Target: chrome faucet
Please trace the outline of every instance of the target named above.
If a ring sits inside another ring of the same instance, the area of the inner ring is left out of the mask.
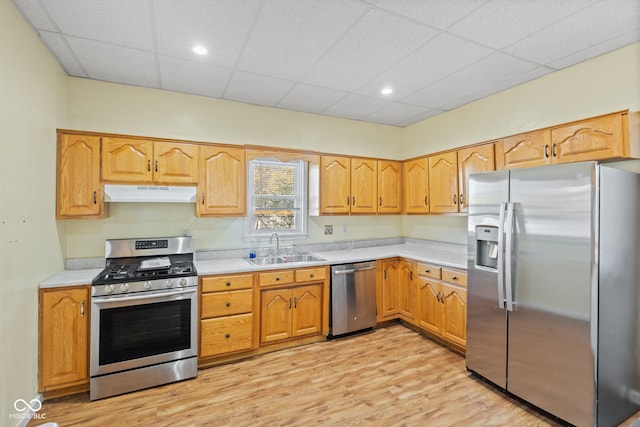
[[[276,238],[276,255],[278,255],[280,254],[279,241],[279,237],[277,233],[275,232],[273,232],[270,237],[269,242],[269,244],[272,244],[273,237],[275,236]]]

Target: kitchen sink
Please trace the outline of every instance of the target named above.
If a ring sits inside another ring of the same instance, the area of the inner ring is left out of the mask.
[[[261,266],[264,265],[268,265],[288,263],[305,262],[327,261],[320,257],[311,254],[306,253],[291,255],[272,256],[256,258],[244,258],[252,264]]]

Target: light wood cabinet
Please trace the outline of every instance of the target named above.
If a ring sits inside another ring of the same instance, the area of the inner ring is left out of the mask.
[[[424,214],[429,213],[429,166],[427,157],[403,162],[404,213],[409,214]]]
[[[458,212],[458,163],[456,151],[453,151],[429,157],[429,179],[430,213],[445,213]]]
[[[418,273],[417,324],[420,328],[462,349],[466,348],[466,306],[467,302],[466,275],[464,271],[441,268],[441,277],[439,277],[440,270],[429,266],[419,264],[417,268]]]
[[[410,261],[400,260],[398,263],[398,309],[399,315],[406,320],[411,322],[414,320],[415,302],[414,263]]]
[[[550,163],[550,140],[551,136],[549,128],[517,135],[502,139],[496,143],[496,170],[547,165]]]
[[[378,194],[378,201],[377,212],[387,214],[402,213],[402,162],[396,161],[378,160],[378,180],[377,184]]]
[[[246,175],[245,152],[243,148],[230,147],[217,145],[200,146],[200,151],[198,190],[198,195],[196,203],[196,216],[243,216],[246,212]]]
[[[369,214],[377,212],[377,189],[378,165],[375,160],[359,158],[351,158],[351,207],[350,212],[355,214],[360,213],[367,213]]]
[[[252,274],[232,274],[228,275],[205,276],[200,278],[201,292],[200,300],[199,357],[201,361],[205,359],[258,348],[257,337],[254,314],[257,303],[254,290]]]
[[[100,179],[100,137],[87,135],[58,133],[57,156],[57,168],[56,215],[57,219],[74,218],[104,218],[104,197],[103,186]]]
[[[328,334],[329,308],[328,298],[329,292],[328,266],[287,270],[277,270],[259,273],[258,279],[261,290],[261,300],[260,343],[269,344],[289,339],[309,337]]]
[[[625,146],[623,134],[623,118],[621,114],[611,114],[551,128],[551,157],[553,163],[562,163],[616,158],[625,156]]]
[[[320,156],[320,214],[346,214],[350,213],[351,207],[351,160],[349,157],[335,156]]]
[[[197,174],[198,160],[198,145],[179,142],[156,141],[139,138],[111,137],[104,137],[102,141],[102,178],[105,182],[139,184],[195,184],[198,178]]]
[[[67,388],[75,387],[74,392],[79,391],[77,386],[88,386],[88,368],[89,310],[90,286],[78,286],[65,288],[41,289],[39,293],[39,390],[45,392]],[[65,393],[58,392],[58,396]]]
[[[398,299],[399,292],[398,285],[398,259],[378,260],[376,265],[377,271],[377,321],[383,321],[397,318],[399,312]]]
[[[468,194],[467,189],[469,175],[475,173],[495,171],[495,164],[494,143],[489,143],[460,150],[457,151],[458,165],[458,185],[459,189],[458,202],[460,212],[468,212],[467,198]]]

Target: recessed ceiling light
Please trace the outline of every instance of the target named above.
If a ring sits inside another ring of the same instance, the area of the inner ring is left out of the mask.
[[[200,45],[196,45],[198,46],[193,47],[192,51],[197,54],[200,55],[204,55],[208,53],[207,49],[204,47]]]
[[[382,88],[380,93],[383,95],[389,95],[393,93],[393,88],[389,87],[386,87]]]

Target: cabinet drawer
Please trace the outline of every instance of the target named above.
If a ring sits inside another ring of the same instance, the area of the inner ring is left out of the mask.
[[[443,268],[442,271],[442,280],[448,282],[457,284],[463,286],[467,287],[467,273],[462,271],[451,270]]]
[[[244,274],[242,275],[232,275],[218,276],[202,277],[202,292],[206,292],[225,291],[241,289],[251,289],[253,285],[253,274]]]
[[[295,281],[298,282],[317,281],[321,281],[326,279],[326,267],[322,267],[318,268],[312,268],[300,269],[295,271]]]
[[[426,264],[422,263],[417,263],[417,271],[418,275],[437,279],[441,279],[441,268]]]
[[[283,270],[274,272],[262,273],[259,274],[259,285],[262,286],[275,285],[282,284],[293,283],[294,279],[294,270]]]
[[[241,290],[239,291],[233,291],[210,293],[202,295],[202,318],[218,317],[251,312],[253,304],[253,290]]]
[[[253,317],[252,313],[211,319],[201,320],[200,325],[200,332],[201,336],[200,345],[200,357],[206,357],[243,350],[247,350],[252,348]]]

